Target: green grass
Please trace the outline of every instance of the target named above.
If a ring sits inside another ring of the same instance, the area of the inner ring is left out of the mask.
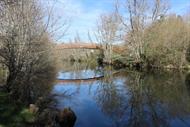
[[[3,92],[0,92],[0,121],[1,119],[0,123],[0,127],[21,127],[25,125],[25,123],[30,123],[34,122],[35,118],[34,114],[30,113],[28,109],[27,108],[23,106],[19,106],[13,103],[9,98],[8,94]]]

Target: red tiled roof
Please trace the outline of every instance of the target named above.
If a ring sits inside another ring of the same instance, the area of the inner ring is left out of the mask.
[[[60,44],[56,45],[56,48],[59,49],[78,49],[82,48],[87,49],[98,49],[99,47],[99,45],[98,44],[86,43],[69,43],[67,44]]]
[[[94,43],[66,43],[62,44],[58,44],[56,45],[56,49],[60,50],[65,49],[99,49],[103,48],[99,45]],[[113,46],[113,51],[117,53],[121,53],[125,51],[127,49],[123,46]]]

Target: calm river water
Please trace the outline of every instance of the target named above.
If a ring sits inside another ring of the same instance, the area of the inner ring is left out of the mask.
[[[69,64],[69,66],[63,66],[60,70],[58,77],[58,80],[54,87],[52,92],[60,96],[56,97],[57,104],[57,108],[62,109],[65,107],[70,107],[75,112],[77,116],[77,120],[74,127],[190,127],[190,76],[188,73],[166,72],[156,72],[148,73],[125,71],[116,71],[109,68],[101,68],[80,64]],[[74,79],[80,79],[80,78],[89,80],[71,80]],[[100,77],[97,79],[92,79],[95,77]]]

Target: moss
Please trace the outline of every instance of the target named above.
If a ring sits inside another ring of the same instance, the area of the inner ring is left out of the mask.
[[[12,102],[9,98],[8,94],[4,92],[0,92],[0,115],[1,113],[0,118],[1,122],[0,123],[0,127],[21,127],[25,125],[27,123],[29,123],[34,122],[35,118],[35,115],[29,112],[29,110],[25,107],[21,105],[17,105]]]
[[[20,113],[20,117],[22,117],[24,122],[31,123],[33,123],[35,120],[35,115],[32,113],[28,111],[30,110],[26,109],[23,109]]]

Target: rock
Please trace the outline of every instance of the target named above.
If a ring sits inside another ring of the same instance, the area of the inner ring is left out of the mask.
[[[49,108],[45,109],[39,114],[37,118],[36,125],[38,127],[74,127],[75,122],[76,120],[76,116],[74,112],[69,108],[66,108],[62,110],[60,110],[53,108]]]
[[[57,110],[48,108],[46,109],[44,109],[43,112],[40,113],[37,119],[37,124],[38,126],[36,127],[57,127],[58,123],[59,125],[58,117],[57,119],[59,112]]]
[[[75,122],[77,117],[76,116],[74,112],[69,108],[65,108],[64,110],[60,111],[58,119],[59,119],[59,123],[61,127],[74,127]]]
[[[170,64],[164,67],[167,69],[171,69],[175,68],[172,64]]]
[[[29,111],[30,113],[34,113],[34,114],[38,112],[39,108],[35,105],[34,104],[30,104],[29,107]]]

